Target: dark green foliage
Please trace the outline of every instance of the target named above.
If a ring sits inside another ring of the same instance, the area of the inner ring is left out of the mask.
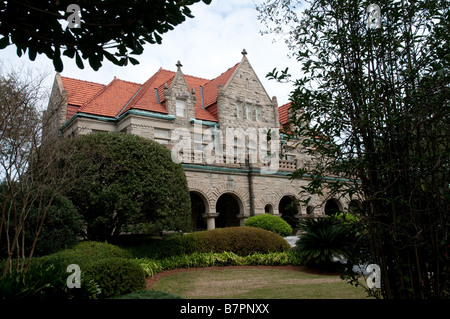
[[[363,238],[357,230],[357,226],[346,224],[338,218],[331,217],[317,219],[309,218],[302,219],[299,224],[299,228],[302,233],[296,244],[295,250],[301,263],[309,266],[323,268],[331,268],[335,267],[334,260],[335,257],[343,257],[347,259],[351,265],[359,261],[360,251],[363,251]]]
[[[165,147],[153,141],[129,134],[117,133],[99,133],[79,137],[65,141],[63,148],[67,154],[71,154],[67,160],[58,164],[78,172],[72,190],[67,194],[87,223],[87,237],[92,240],[102,241],[110,239],[125,231],[130,232],[152,232],[166,230],[174,230],[191,231],[190,197],[185,174],[180,164],[176,164],[172,161],[170,153]]]
[[[267,0],[260,8],[262,20],[274,31],[290,35],[289,44],[302,70],[301,78],[295,81],[296,88],[291,95],[293,115],[289,123],[301,149],[313,156],[314,162],[292,174],[294,178],[307,175],[311,182],[302,187],[306,198],[313,194],[323,195],[325,188],[330,196],[362,197],[371,259],[381,267],[381,290],[384,298],[420,299],[448,297],[447,284],[450,280],[449,258],[450,144],[449,90],[450,84],[449,33],[450,9],[447,0],[419,1],[378,0],[380,23],[379,27],[371,28],[367,11],[370,1],[306,0],[307,5],[299,16],[298,0]],[[288,76],[287,71],[279,72],[275,70],[269,76],[285,81]]]
[[[42,207],[46,207],[46,216],[35,247],[33,256],[41,256],[50,254],[66,248],[71,248],[78,243],[82,228],[82,221],[80,215],[70,200],[62,196],[57,196],[50,202],[46,196],[42,196],[42,200],[36,200],[25,205],[25,209],[27,216],[23,223],[25,236],[24,241],[24,251],[26,256],[30,255],[30,251],[42,218],[43,211]],[[23,194],[16,194],[14,203],[11,202],[5,183],[0,184],[0,200],[5,210],[9,210],[14,206],[17,211],[22,211],[23,205]],[[4,243],[0,248],[0,258],[5,258],[7,253],[6,248],[6,235],[3,231],[0,242]],[[13,226],[10,222],[9,237],[14,237]]]
[[[201,253],[216,252],[232,252],[240,256],[256,253],[264,253],[285,251],[291,247],[283,237],[272,232],[258,228],[241,226],[243,227],[235,227],[223,228],[207,231],[196,232],[182,236],[171,237],[164,240],[137,248],[134,253],[136,257],[146,257],[159,259],[174,256],[188,255],[197,252]]]
[[[266,214],[253,216],[249,218],[245,221],[244,226],[255,227],[271,231],[276,233],[282,236],[288,236],[292,234],[292,227],[284,220],[280,217],[270,214]]]
[[[67,278],[69,274],[63,266],[58,264],[45,266],[34,266],[24,273],[13,271],[7,274],[6,277],[0,279],[0,301],[15,301],[20,300],[24,301],[45,300],[86,299],[94,299],[98,297],[100,292],[98,285],[94,282],[81,276],[81,288],[67,288]]]
[[[27,52],[30,60],[35,60],[37,54],[44,54],[53,61],[56,71],[60,72],[64,69],[61,54],[75,60],[79,68],[84,69],[83,60],[88,60],[90,65],[94,70],[98,70],[105,58],[119,66],[140,63],[128,54],[138,55],[143,53],[145,43],[156,44],[161,44],[162,40],[161,36],[186,20],[186,17],[193,18],[189,7],[201,0],[175,1],[142,1],[134,0],[125,2],[121,0],[93,1],[74,1],[70,0],[48,1],[35,1],[27,0],[19,1],[0,1],[0,50],[12,43],[16,45],[18,57]],[[63,28],[71,13],[63,14],[71,3],[79,5],[81,12],[75,16],[81,15],[79,28]],[[212,0],[203,0],[208,5]]]
[[[122,295],[145,288],[145,274],[143,269],[137,261],[121,258],[105,258],[93,262],[86,270],[86,277],[91,279],[98,284],[101,289],[103,298],[107,298],[115,296]]]
[[[82,242],[72,249],[68,249],[43,257],[34,258],[29,271],[24,274],[13,274],[17,277],[9,276],[0,283],[6,289],[13,284],[14,292],[9,298],[21,298],[22,294],[34,298],[40,298],[49,299],[53,290],[61,295],[60,299],[81,298],[103,298],[123,294],[143,288],[142,283],[145,277],[142,267],[130,259],[131,255],[128,251],[108,243],[92,242]],[[69,275],[66,267],[72,264],[79,265],[81,272],[81,288],[67,288],[66,281]],[[17,283],[14,278],[25,278]]]
[[[34,256],[41,256],[51,254],[66,248],[73,248],[79,241],[80,234],[82,233],[82,220],[80,215],[70,200],[64,197],[60,196],[55,198],[52,204],[48,209],[45,221],[35,248]],[[35,221],[36,210],[30,210],[29,220],[26,223],[27,227],[26,232],[26,238],[30,244],[25,246],[30,248],[36,230],[28,226],[31,225],[38,225]]]
[[[68,249],[46,256],[34,259],[32,264],[38,264],[47,266],[52,265],[65,265],[66,267],[71,264],[76,264],[80,266],[81,270],[102,259],[119,258],[131,258],[131,254],[126,250],[105,242],[93,242],[89,241],[87,242],[81,242],[72,249]]]

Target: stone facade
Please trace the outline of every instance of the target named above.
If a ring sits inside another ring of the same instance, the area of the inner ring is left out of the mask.
[[[66,78],[56,75],[47,113],[52,120],[46,135],[57,134],[67,137],[104,131],[121,132],[155,140],[174,150],[179,140],[172,138],[176,129],[185,129],[192,142],[191,152],[183,151],[180,158],[186,174],[190,191],[194,226],[195,230],[241,225],[248,217],[266,212],[283,217],[292,223],[303,216],[324,216],[327,198],[312,197],[308,208],[298,204],[300,187],[309,182],[302,179],[290,180],[290,173],[312,159],[293,148],[291,142],[282,143],[276,171],[266,172],[260,156],[256,162],[251,160],[250,135],[245,136],[244,161],[238,161],[234,154],[231,162],[217,155],[217,135],[212,136],[207,134],[216,131],[224,132],[228,129],[256,130],[280,128],[279,108],[276,97],[270,98],[243,52],[243,57],[240,63],[211,81],[184,75],[181,63],[177,62],[177,71],[172,73],[160,71],[142,85],[116,79],[107,86],[81,81],[74,85]],[[331,199],[334,208],[347,212],[350,199]],[[208,163],[203,152],[214,143],[214,162]],[[86,91],[77,103],[76,97],[81,89]],[[224,150],[231,141],[223,139]],[[145,109],[151,104],[154,109]],[[165,77],[165,80],[153,80]],[[260,145],[254,144],[255,150]]]

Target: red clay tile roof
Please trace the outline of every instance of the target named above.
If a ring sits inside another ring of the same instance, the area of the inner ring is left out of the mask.
[[[218,86],[220,83],[223,87],[227,83],[233,73],[236,69],[238,67],[239,63],[237,63],[237,64],[206,84],[203,89],[204,93],[205,108],[207,108],[211,105],[217,102],[217,94]]]
[[[105,85],[97,83],[81,80],[65,77],[61,77],[64,87],[67,91],[68,95],[69,104],[77,106],[80,106],[84,104],[89,100],[100,90],[105,87]]]
[[[290,106],[291,108],[291,103],[289,102],[283,105],[278,108],[279,115],[279,119],[281,126],[287,125],[289,120],[288,117],[288,113]]]
[[[163,95],[164,90],[163,88],[165,83],[170,84],[175,74],[175,72],[170,71],[160,68],[157,72],[144,83],[134,97],[122,111],[120,115],[121,115],[130,109],[137,109],[156,112],[163,113],[167,114],[168,113],[164,104],[158,104],[155,92],[155,87],[158,91],[159,98],[161,102],[165,99]]]
[[[115,78],[114,80],[96,94],[92,99],[88,101],[80,108],[79,112],[110,117],[114,117],[120,113],[123,108],[141,86],[140,84],[125,81]]]
[[[77,112],[99,115],[100,116],[117,117],[132,109],[137,109],[167,114],[167,111],[164,98],[164,85],[166,82],[169,87],[176,73],[161,68],[142,85],[135,83],[124,81],[116,78],[110,83],[106,85],[64,77],[62,77],[64,89],[67,90],[69,99],[68,103],[67,120]],[[196,96],[195,115],[196,119],[201,120],[217,122],[217,90],[219,83],[224,87],[239,65],[238,63],[214,79],[210,80],[188,75],[184,75],[190,90],[194,89]],[[204,106],[202,109],[201,90],[203,86]],[[160,104],[157,100],[155,89],[158,93]]]

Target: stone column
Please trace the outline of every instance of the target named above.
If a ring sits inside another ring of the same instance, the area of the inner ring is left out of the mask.
[[[215,229],[215,218],[219,216],[219,214],[217,213],[210,213],[206,214],[201,215],[206,219],[207,229],[207,230],[211,230]]]

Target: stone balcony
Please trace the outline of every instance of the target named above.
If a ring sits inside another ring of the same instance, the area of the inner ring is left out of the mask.
[[[256,161],[256,163],[250,163],[249,156],[247,153],[244,157],[221,155],[223,156],[217,156],[211,159],[207,162],[202,152],[193,152],[185,154],[181,153],[180,152],[179,159],[182,164],[187,164],[203,166],[214,167],[219,167],[237,169],[268,169],[271,165],[268,163],[263,163],[260,161]],[[282,159],[278,159],[278,163],[275,161],[272,167],[276,167],[276,171],[279,172],[291,173],[299,169],[301,164],[299,159],[291,160]]]

